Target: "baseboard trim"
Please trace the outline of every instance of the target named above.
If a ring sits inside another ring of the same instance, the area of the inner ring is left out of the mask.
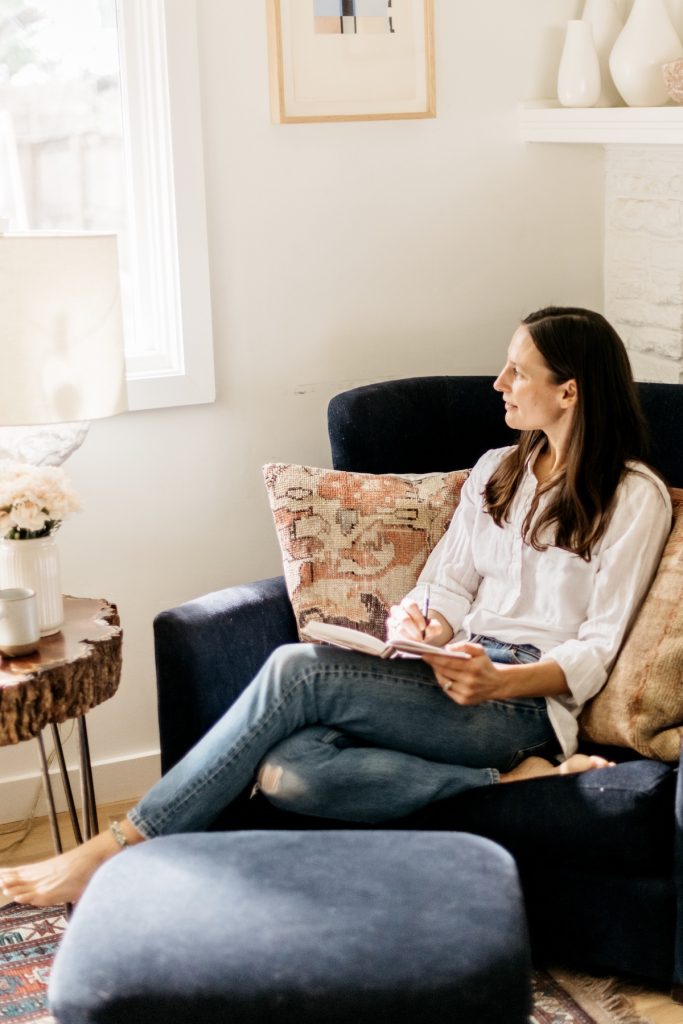
[[[160,776],[160,750],[154,750],[123,757],[93,762],[93,776],[97,803],[102,804],[137,798],[147,790]],[[0,779],[0,823],[4,824],[24,820],[30,813],[36,794],[40,793],[36,814],[41,816],[47,813],[41,774],[37,772]],[[67,810],[59,771],[53,767],[50,773],[57,811]],[[76,766],[68,766],[70,782],[76,803],[80,807],[80,775]]]

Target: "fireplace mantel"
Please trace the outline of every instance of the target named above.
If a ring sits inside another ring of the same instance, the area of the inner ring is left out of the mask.
[[[574,143],[612,145],[616,144],[639,145],[672,145],[683,146],[683,106],[670,105],[662,107],[566,108],[551,100],[541,100],[521,104],[518,109],[518,120],[521,138],[525,142],[558,143]]]

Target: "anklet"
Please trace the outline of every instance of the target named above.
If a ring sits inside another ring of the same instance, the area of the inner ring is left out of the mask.
[[[120,825],[118,821],[113,821],[110,826],[110,829],[118,846],[122,849],[130,845],[123,833]]]

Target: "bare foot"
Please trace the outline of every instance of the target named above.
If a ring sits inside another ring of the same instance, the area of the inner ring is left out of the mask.
[[[611,762],[597,755],[574,754],[556,768],[559,774],[567,774],[580,773],[597,768],[615,767],[615,762]]]
[[[562,775],[580,773],[593,769],[613,766],[615,762],[610,762],[600,756],[592,755],[575,754],[558,766],[542,758],[536,757],[527,758],[509,772],[499,776],[502,783],[517,781],[530,778],[546,776],[558,774]]]
[[[107,830],[69,851],[44,861],[15,868],[0,870],[0,893],[17,903],[38,906],[49,906],[62,903],[74,903],[79,899],[97,868],[103,863],[121,851],[111,831]],[[121,824],[121,828],[129,844],[133,845],[144,839],[126,819]]]

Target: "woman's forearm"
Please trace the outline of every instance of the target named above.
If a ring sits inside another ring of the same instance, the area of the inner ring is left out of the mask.
[[[495,669],[501,680],[501,692],[498,699],[505,699],[515,697],[549,697],[569,694],[570,692],[564,672],[558,663],[552,660],[545,660],[540,662],[521,665],[494,664]]]

